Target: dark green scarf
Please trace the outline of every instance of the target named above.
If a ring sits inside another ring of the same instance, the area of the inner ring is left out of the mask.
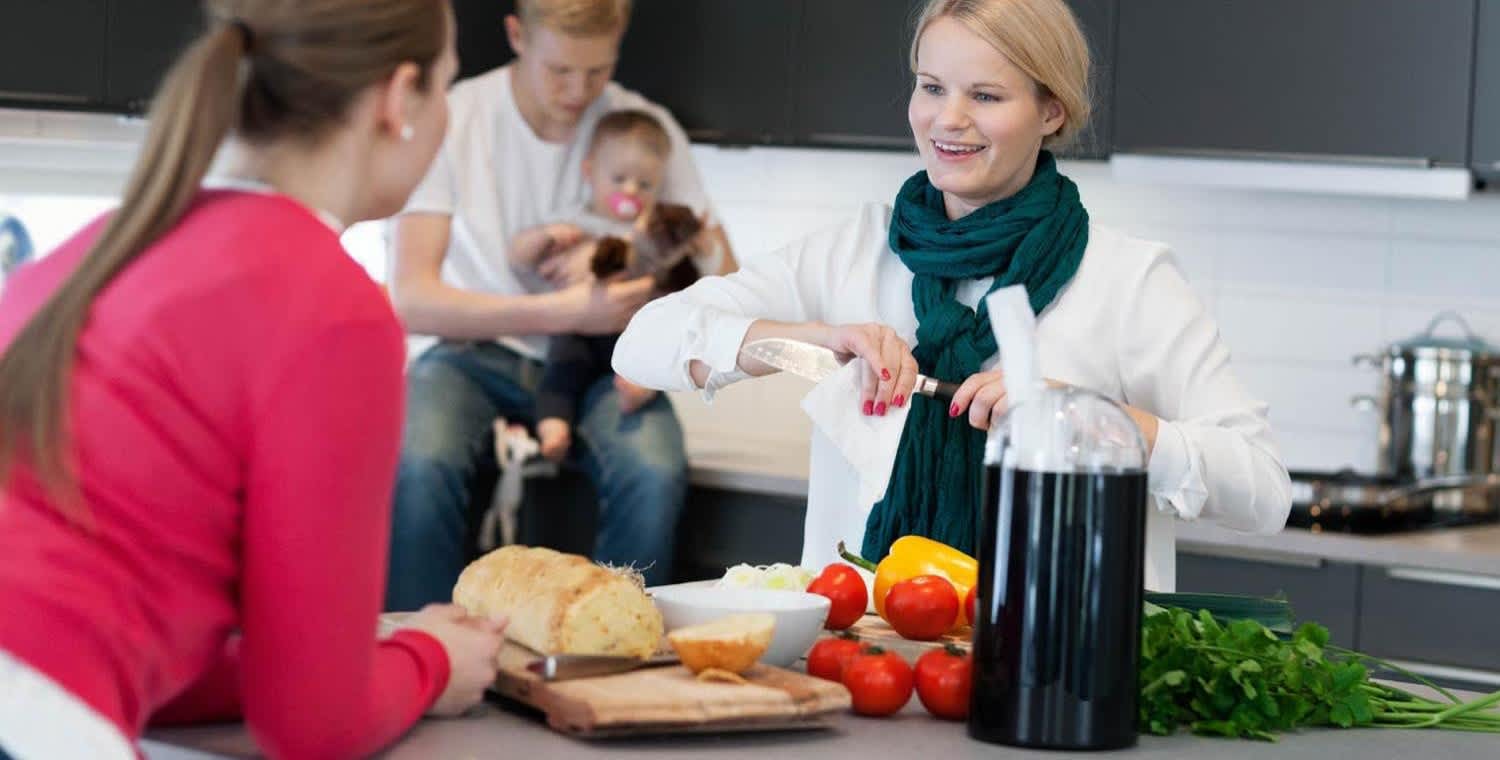
[[[941,194],[921,171],[907,181],[897,196],[889,232],[889,245],[914,276],[912,294],[918,325],[913,353],[923,374],[956,383],[981,370],[983,362],[998,351],[983,300],[975,312],[955,299],[956,288],[965,281],[994,276],[991,291],[1018,283],[1026,286],[1033,311],[1039,314],[1073,276],[1082,259],[1088,238],[1088,217],[1073,182],[1058,172],[1052,154],[1042,151],[1032,180],[1018,193],[983,207],[958,220],[948,220]],[[899,446],[887,492],[868,517],[862,555],[878,561],[897,538],[911,534],[929,537],[971,554],[975,552],[985,434],[969,425],[967,415],[950,419],[948,402],[914,395]]]

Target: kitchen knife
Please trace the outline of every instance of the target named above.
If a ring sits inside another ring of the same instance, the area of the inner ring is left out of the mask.
[[[617,674],[648,667],[656,667],[677,664],[681,660],[674,654],[668,653],[646,658],[640,658],[627,656],[566,654],[549,656],[527,663],[527,670],[539,676],[545,681],[557,681]]]
[[[745,344],[740,351],[741,355],[815,382],[821,382],[841,368],[843,364],[834,351],[825,347],[785,338],[765,338]],[[951,400],[958,389],[958,385],[919,375],[913,392],[938,399]]]

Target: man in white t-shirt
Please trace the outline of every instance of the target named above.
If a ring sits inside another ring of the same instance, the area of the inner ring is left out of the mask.
[[[406,610],[449,599],[458,574],[472,557],[473,508],[489,500],[471,494],[477,472],[493,452],[493,419],[533,420],[535,391],[549,335],[568,333],[617,333],[652,292],[650,278],[603,285],[589,281],[586,267],[561,266],[551,274],[556,289],[530,292],[509,265],[505,251],[519,231],[570,216],[588,200],[581,163],[593,126],[604,112],[626,109],[648,110],[665,125],[674,143],[660,199],[711,212],[684,132],[667,111],[611,81],[631,0],[520,0],[505,26],[517,59],[507,65],[456,85],[450,95],[451,115],[444,146],[428,175],[392,226],[394,303],[411,332],[441,339],[410,366],[405,429],[395,497],[386,609]],[[596,559],[643,568],[650,584],[669,580],[675,527],[686,495],[686,462],[680,426],[666,397],[658,396],[637,410],[624,409],[609,377],[588,391],[578,419],[578,462],[602,496]],[[709,224],[703,245],[722,248],[725,272],[735,266],[720,226]],[[553,224],[549,236],[560,245],[578,240],[583,233],[568,224]]]

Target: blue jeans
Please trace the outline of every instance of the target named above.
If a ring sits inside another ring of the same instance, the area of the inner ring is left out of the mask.
[[[441,343],[421,355],[409,369],[404,434],[395,492],[390,557],[385,605],[387,610],[415,610],[428,603],[449,601],[458,575],[475,554],[471,527],[476,519],[472,486],[483,462],[494,455],[492,424],[496,417],[529,424],[535,423],[534,394],[542,366],[496,343]],[[602,501],[594,559],[644,568],[648,585],[670,581],[676,525],[686,497],[686,459],[681,427],[666,396],[659,396],[632,415],[623,414],[610,375],[593,383],[581,403],[570,457],[594,483]]]

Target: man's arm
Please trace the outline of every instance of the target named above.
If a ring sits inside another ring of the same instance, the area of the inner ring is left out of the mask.
[[[547,335],[571,332],[595,334],[621,330],[633,312],[649,298],[651,285],[649,278],[597,287],[584,283],[552,293],[521,295],[494,295],[459,289],[442,281],[441,269],[451,235],[451,215],[434,213],[412,213],[398,217],[392,224],[393,271],[390,286],[394,305],[410,332],[457,340],[483,340],[505,335]]]

